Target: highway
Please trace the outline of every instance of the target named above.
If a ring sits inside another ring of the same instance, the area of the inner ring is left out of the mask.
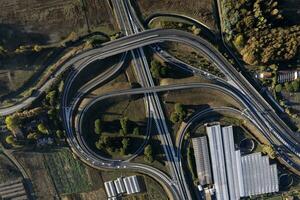
[[[175,181],[179,191],[182,196],[181,199],[191,199],[190,193],[186,183],[180,175],[179,172],[179,166],[176,161],[177,161],[175,152],[172,140],[170,134],[160,102],[158,96],[155,92],[150,94],[145,94],[146,97],[145,100],[146,105],[150,107],[150,115],[153,116],[165,153],[173,180]],[[147,59],[142,48],[137,49],[132,51],[131,52],[133,59],[133,64],[138,81],[143,87],[153,87],[155,86],[150,70]],[[115,8],[115,12],[121,28],[128,35],[135,34],[139,32],[138,28],[133,21],[133,17],[132,17],[128,7],[127,1],[119,0],[112,0],[113,5]]]
[[[246,94],[248,98],[254,96],[256,96],[257,92],[253,92],[249,94],[248,90],[254,89],[249,85],[249,89],[244,89],[247,83],[244,79],[239,77],[240,75],[226,60],[223,56],[219,54],[215,48],[204,40],[199,37],[196,37],[188,33],[182,31],[176,30],[150,30],[135,35],[133,35],[137,37],[130,36],[122,38],[113,42],[110,42],[106,45],[101,48],[92,50],[86,53],[87,56],[91,56],[97,54],[101,54],[97,59],[102,59],[108,56],[116,55],[116,54],[137,48],[143,46],[164,41],[174,41],[183,42],[191,46],[200,51],[208,57],[211,61],[217,65],[224,74],[228,77],[233,77],[236,84],[242,88],[241,91]],[[268,109],[260,105],[260,103],[267,103],[263,101],[258,103],[252,99],[248,102],[255,104],[253,107],[260,110],[256,112],[260,119],[267,119],[260,121],[265,121],[268,123],[267,127],[270,127],[270,124],[275,127],[279,126],[283,123],[281,120],[272,109]],[[293,141],[294,145],[291,149],[297,148],[298,142],[298,137],[294,138],[294,134],[286,125],[277,129],[287,138],[282,138],[290,140],[288,141]],[[277,121],[281,121],[281,123],[277,123]],[[125,46],[120,44],[127,44]],[[236,78],[232,76],[239,76]],[[282,136],[279,136],[280,140]],[[145,37],[140,37],[142,35]],[[241,80],[241,83],[238,81]],[[264,114],[262,117],[262,113]],[[292,132],[292,134],[288,133]]]

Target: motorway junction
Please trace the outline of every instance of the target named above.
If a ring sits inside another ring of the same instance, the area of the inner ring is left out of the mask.
[[[141,175],[149,176],[164,189],[169,199],[181,200],[206,199],[228,200],[269,197],[280,194],[282,188],[283,174],[287,173],[300,175],[300,138],[283,120],[277,111],[278,103],[273,104],[261,94],[235,62],[227,58],[223,49],[213,44],[205,38],[187,31],[174,29],[146,29],[139,19],[130,1],[111,0],[122,37],[81,52],[64,61],[60,67],[52,73],[41,87],[32,92],[32,95],[20,103],[0,110],[1,116],[11,116],[28,108],[56,85],[59,78],[63,83],[58,100],[60,117],[67,143],[75,159],[97,170],[106,171],[131,172],[131,176],[120,176],[104,182],[107,197],[112,200],[132,195],[138,196],[147,191],[147,186]],[[202,67],[179,56],[194,56],[206,66]],[[209,29],[200,24],[203,31],[210,35],[214,35]],[[38,144],[42,146],[53,140],[40,140]],[[44,126],[39,126],[39,131],[49,135]],[[44,97],[51,103],[51,94]],[[172,46],[180,53],[170,51]],[[42,117],[40,121],[46,124]]]

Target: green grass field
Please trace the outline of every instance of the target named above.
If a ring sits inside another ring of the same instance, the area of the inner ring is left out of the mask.
[[[60,194],[77,193],[90,190],[92,189],[92,184],[89,180],[87,174],[87,170],[85,166],[79,161],[73,158],[70,152],[63,150],[65,151],[59,151],[55,153],[45,154],[44,157],[45,164],[52,179],[56,188]]]

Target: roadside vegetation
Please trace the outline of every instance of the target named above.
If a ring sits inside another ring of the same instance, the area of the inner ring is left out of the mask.
[[[60,145],[64,144],[64,133],[60,116],[59,114],[60,110],[60,101],[61,95],[63,88],[64,83],[62,79],[58,78],[55,83],[43,96],[39,102],[35,102],[29,109],[15,113],[11,115],[5,117],[4,121],[8,131],[5,135],[5,142],[7,147],[15,148],[19,148],[24,146],[28,148],[46,148],[50,146]]]
[[[174,42],[164,42],[161,46],[161,47],[173,56],[178,59],[188,64],[201,70],[206,71],[221,78],[225,78],[224,74],[212,63],[200,53],[192,48],[186,45],[180,43]]]

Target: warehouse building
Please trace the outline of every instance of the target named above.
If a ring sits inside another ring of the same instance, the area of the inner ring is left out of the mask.
[[[122,178],[120,176],[118,179],[114,181],[114,182],[116,189],[116,190],[118,194],[122,194],[126,192],[125,186]]]
[[[255,153],[244,156],[241,156],[240,150],[235,150],[235,147],[233,135],[233,126],[223,127],[222,130],[220,125],[214,125],[206,128],[208,136],[211,159],[214,185],[216,192],[216,196],[217,200],[233,200],[240,199],[240,197],[244,197],[268,193],[277,192],[279,191],[278,181],[277,166],[269,164],[269,158],[266,156],[262,156],[261,153]]]
[[[205,136],[201,137],[193,138],[192,140],[193,146],[195,159],[196,163],[197,173],[200,185],[204,186],[202,185],[212,184],[212,177],[210,161],[209,156],[208,146],[207,137]]]
[[[127,194],[132,194],[141,192],[141,189],[139,184],[138,179],[136,175],[135,175],[133,176],[132,176],[124,178],[124,182]]]
[[[129,195],[141,192],[141,189],[138,177],[135,175],[133,176],[121,178],[123,177],[120,177],[113,181],[109,181],[104,183],[105,189],[109,200],[116,199],[116,197],[119,197],[125,194]]]
[[[116,188],[113,181],[109,181],[104,183],[105,188],[108,198],[115,197],[117,196],[117,193]]]

